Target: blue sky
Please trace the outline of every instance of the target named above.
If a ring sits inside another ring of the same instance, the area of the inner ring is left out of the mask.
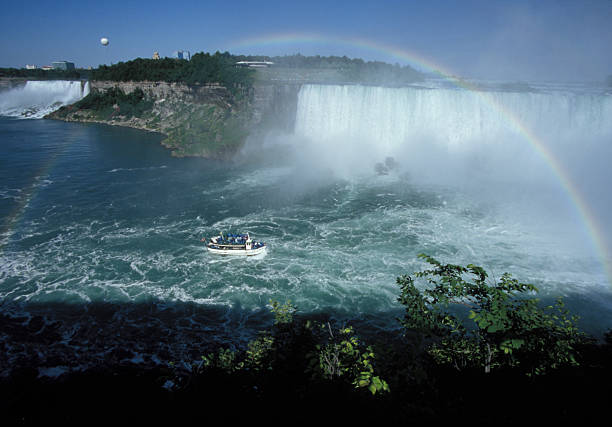
[[[23,67],[27,64],[46,65],[55,60],[67,60],[84,67],[150,56],[157,50],[161,56],[171,56],[178,48],[193,52],[227,50],[232,53],[274,55],[294,54],[342,55],[409,64],[412,53],[459,76],[511,80],[528,80],[601,81],[612,72],[612,0],[575,0],[503,1],[499,0],[359,1],[268,1],[264,0],[206,1],[59,1],[5,2],[0,17],[0,67]],[[357,43],[346,42],[357,38],[382,48],[366,50]],[[276,43],[244,43],[254,38],[276,40]],[[98,41],[103,35],[110,39],[109,47],[102,47]],[[402,57],[390,55],[391,50],[411,53]],[[298,35],[292,39],[282,35]]]

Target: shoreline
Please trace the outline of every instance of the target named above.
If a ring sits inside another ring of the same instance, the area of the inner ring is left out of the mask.
[[[139,130],[156,133],[162,136],[161,145],[170,150],[173,157],[197,157],[211,159],[227,159],[235,154],[245,142],[248,135],[247,130],[237,131],[233,128],[244,128],[248,122],[242,109],[234,106],[230,94],[227,89],[218,85],[208,85],[194,86],[149,82],[129,82],[125,83],[103,82],[90,82],[91,91],[88,95],[75,103],[63,106],[43,118],[76,123],[93,123]]]

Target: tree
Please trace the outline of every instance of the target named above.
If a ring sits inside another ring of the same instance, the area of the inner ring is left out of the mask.
[[[569,315],[560,298],[554,305],[541,308],[538,300],[534,296],[539,290],[533,285],[520,282],[505,272],[496,283],[488,284],[486,270],[469,263],[466,267],[443,263],[422,253],[420,257],[433,267],[414,274],[416,278],[425,279],[427,286],[422,290],[417,288],[412,277],[407,275],[396,278],[401,290],[399,300],[405,307],[405,315],[401,322],[404,328],[415,332],[428,343],[427,351],[437,363],[452,366],[458,369],[483,368],[487,374],[493,369],[517,369],[528,375],[537,375],[562,366],[578,366],[577,347],[588,340],[576,327],[577,317]]]
[[[364,347],[351,327],[342,328],[334,332],[329,323],[319,325],[320,330],[326,330],[329,334],[324,344],[317,344],[314,351],[309,352],[310,363],[309,370],[315,378],[319,377],[327,380],[348,380],[356,388],[366,388],[373,394],[390,391],[388,383],[376,374],[373,363],[375,355],[371,346]]]

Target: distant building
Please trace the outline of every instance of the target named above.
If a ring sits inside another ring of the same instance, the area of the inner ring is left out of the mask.
[[[152,59],[157,60],[161,59],[160,58],[159,53],[156,51],[155,51],[152,57]]]
[[[76,69],[74,63],[65,61],[54,61],[56,62],[52,62],[52,65],[53,69],[66,70],[72,70]]]
[[[28,64],[24,67],[29,70],[35,69],[38,67],[35,65],[30,65]]]
[[[271,66],[275,64],[274,63],[269,61],[240,61],[235,64],[238,67],[262,68],[266,68]]]
[[[174,52],[173,57],[175,58],[180,59],[190,60],[190,52],[185,50],[179,50]]]
[[[41,69],[47,71],[55,69],[53,68],[55,67],[48,65],[44,65],[46,66],[42,66]]]

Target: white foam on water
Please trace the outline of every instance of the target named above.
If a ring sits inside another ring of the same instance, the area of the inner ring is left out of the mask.
[[[64,366],[56,366],[52,367],[39,367],[38,370],[39,374],[38,375],[39,378],[43,377],[56,378],[62,375],[71,371],[70,367]]]
[[[162,165],[160,166],[154,166],[138,168],[115,168],[111,170],[108,170],[107,173],[128,172],[135,172],[145,170],[166,169],[167,167],[166,165]]]

